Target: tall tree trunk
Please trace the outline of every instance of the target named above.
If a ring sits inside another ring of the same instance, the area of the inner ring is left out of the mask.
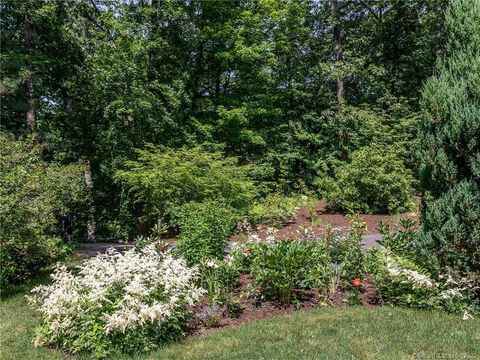
[[[32,65],[30,60],[29,62],[29,74],[26,80],[27,93],[28,107],[26,113],[26,120],[29,131],[33,133],[36,129],[36,119],[37,101],[35,97],[34,90],[34,75]],[[27,14],[25,17],[24,44],[25,49],[27,54],[31,56],[32,44],[31,42],[33,29]]]
[[[94,214],[93,208],[92,193],[93,185],[91,169],[90,161],[87,159],[87,167],[84,173],[86,187],[88,192],[86,205],[87,221],[87,238],[89,241],[93,241],[95,237]]]
[[[333,36],[334,38],[334,49],[335,61],[339,62],[343,60],[342,46],[341,39],[340,8],[337,0],[331,0],[331,4],[334,16]],[[340,103],[344,100],[344,82],[343,78],[339,76],[337,79],[337,90],[336,94],[337,102]]]

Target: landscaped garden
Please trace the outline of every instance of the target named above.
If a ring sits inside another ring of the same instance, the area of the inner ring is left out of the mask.
[[[480,359],[480,26],[480,3],[476,0],[439,1],[435,0],[215,1],[62,1],[10,0],[1,3],[2,55],[0,154],[0,359],[408,359],[425,358]]]

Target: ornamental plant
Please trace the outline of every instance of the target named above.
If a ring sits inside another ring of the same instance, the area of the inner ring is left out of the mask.
[[[209,301],[223,304],[228,300],[230,294],[238,283],[240,275],[239,267],[232,255],[227,255],[223,260],[215,259],[205,259],[201,261],[199,265],[200,273],[200,285],[207,290]]]
[[[436,276],[417,263],[405,257],[394,253],[390,249],[382,248],[378,250],[372,250],[367,260],[370,276],[375,286],[376,295],[380,303],[422,308],[442,308],[450,312],[460,313],[477,314],[480,309],[479,303],[476,299],[480,290],[480,279],[473,274],[465,276],[449,271]]]
[[[438,286],[432,277],[428,272],[409,260],[383,249],[378,252],[374,252],[376,268],[372,273],[377,295],[380,302],[411,307],[419,307],[426,308],[436,306],[438,291]]]
[[[349,215],[349,230],[347,234],[333,234],[326,241],[330,257],[336,273],[343,282],[350,282],[353,278],[362,277],[364,273],[364,252],[362,248],[362,244],[366,228],[366,223],[357,215]]]
[[[58,265],[52,276],[52,284],[39,286],[33,289],[28,302],[42,314],[42,322],[37,331],[35,343],[38,345],[58,347],[71,353],[88,353],[94,357],[101,358],[123,352],[145,351],[156,347],[163,343],[175,340],[182,336],[184,327],[189,314],[187,307],[193,305],[206,291],[196,285],[198,278],[198,269],[187,267],[184,259],[174,258],[170,252],[160,253],[153,245],[149,245],[137,252],[134,248],[122,254],[113,249],[88,260],[74,272],[69,270],[63,265]]]
[[[144,221],[151,222],[163,217],[170,225],[176,225],[176,214],[183,205],[193,202],[215,201],[239,210],[245,210],[252,202],[256,192],[254,184],[248,177],[249,167],[238,165],[237,159],[233,157],[224,157],[220,151],[210,152],[200,147],[175,149],[166,148],[150,145],[142,150],[137,150],[138,158],[134,161],[127,161],[125,169],[116,173],[115,177],[116,181],[129,190],[136,203],[143,208]]]
[[[235,218],[233,210],[213,201],[209,201],[202,203],[191,202],[185,205],[179,210],[178,219],[180,234],[177,245],[180,253],[187,261],[190,264],[198,264],[202,259],[223,258],[228,239],[233,231],[235,223]]]
[[[446,15],[446,29],[444,57],[438,61],[435,75],[427,81],[423,91],[421,102],[423,116],[418,135],[418,157],[420,164],[420,176],[423,193],[423,221],[420,240],[426,250],[437,255],[439,264],[443,267],[450,267],[465,273],[472,272],[480,273],[480,85],[480,2],[476,0],[461,0],[452,2]]]
[[[327,202],[327,208],[331,210],[338,210],[351,212],[374,213],[399,213],[411,210],[414,205],[414,179],[410,171],[404,165],[401,151],[395,147],[376,144],[370,144],[352,153],[350,162],[338,167],[336,171],[337,182],[327,177],[320,177],[316,182],[320,194],[324,196]]]
[[[258,243],[251,247],[251,251],[247,255],[250,259],[250,272],[253,282],[259,289],[261,294],[268,298],[274,299],[283,304],[287,305],[296,300],[295,293],[295,289],[310,289],[317,288],[327,283],[330,264],[330,260],[325,243],[320,241],[310,240],[278,240],[271,243]]]

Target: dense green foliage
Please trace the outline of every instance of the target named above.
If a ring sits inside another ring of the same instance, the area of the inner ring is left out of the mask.
[[[36,344],[100,358],[152,350],[161,344],[181,338],[186,327],[223,325],[246,310],[247,319],[258,310],[277,305],[298,307],[331,304],[384,304],[461,312],[465,321],[480,313],[480,5],[478,0],[113,0],[5,0],[0,3],[1,20],[0,205],[0,283],[2,287],[23,281],[69,253],[68,240],[136,240],[136,246],[122,254],[113,249],[88,260],[73,272],[59,263],[49,284],[34,288],[30,301],[42,315]],[[422,193],[422,213],[419,226],[413,221],[402,221],[403,231],[383,225],[381,247],[364,248],[366,224],[353,214],[348,231],[323,224],[318,214],[319,200],[324,200],[328,211],[399,214],[415,209],[419,183]],[[288,240],[263,225],[284,225],[293,219],[300,223]],[[162,236],[176,237],[175,250]]]
[[[352,153],[352,161],[341,166],[336,170],[337,181],[327,178],[321,178],[316,181],[327,202],[327,207],[334,210],[343,210],[351,212],[378,213],[400,213],[413,209],[413,178],[410,172],[404,165],[395,148],[391,147],[384,147],[373,144],[373,145],[363,147]]]
[[[2,229],[0,233],[1,284],[20,281],[30,276],[40,269],[67,254],[68,250],[60,237],[60,216],[76,210],[78,215],[76,221],[80,229],[82,221],[81,212],[85,197],[85,192],[83,180],[83,166],[79,164],[64,165],[45,161],[44,156],[48,149],[35,143],[33,139],[18,141],[0,133],[0,147],[1,151],[0,164],[0,214]]]
[[[418,241],[420,229],[415,229],[414,224],[411,220],[402,220],[403,228],[391,230],[387,225],[382,228],[383,239],[381,249],[373,248],[365,259],[366,267],[369,276],[375,287],[376,297],[381,304],[391,304],[410,307],[429,308],[442,308],[447,311],[464,314],[465,319],[480,312],[479,300],[480,296],[480,277],[474,273],[466,273],[450,268],[445,268],[438,261],[438,254],[425,247],[424,243]],[[461,255],[456,259],[462,259]]]
[[[424,191],[422,241],[426,247],[438,255],[438,260],[442,266],[450,266],[462,271],[480,271],[480,117],[480,29],[479,25],[480,11],[480,2],[473,0],[461,0],[453,3],[447,14],[446,21],[447,36],[446,41],[445,57],[438,61],[437,74],[428,81],[424,89],[421,103],[424,113],[419,134],[421,169],[421,180]]]
[[[252,178],[259,181],[262,193],[314,190],[313,183],[320,174],[336,178],[337,168],[350,161],[352,153],[374,141],[403,150],[414,135],[418,114],[418,97],[423,82],[430,75],[437,56],[443,45],[444,13],[448,0],[366,0],[358,1],[270,0],[206,1],[167,0],[117,1],[104,0],[68,1],[2,0],[2,39],[1,126],[19,136],[27,131],[37,132],[39,141],[48,142],[54,157],[66,163],[86,161],[92,174],[91,217],[97,239],[132,238],[138,228],[133,218],[142,215],[153,218],[165,210],[163,202],[158,209],[136,205],[139,195],[114,180],[116,172],[125,170],[125,162],[138,156],[134,149],[146,149],[148,143],[163,146],[161,151],[174,156],[176,148],[182,156],[185,148],[223,149],[224,156],[237,156],[242,164],[252,164]],[[406,165],[414,169],[411,153],[400,153]],[[370,211],[377,211],[377,206],[369,205]]]
[[[143,212],[147,221],[154,222],[161,219],[170,224],[175,225],[177,214],[182,206],[190,202],[214,201],[236,209],[241,213],[249,206],[255,194],[255,188],[251,180],[247,176],[249,167],[245,166],[238,166],[236,159],[232,157],[224,158],[220,152],[208,152],[198,147],[189,149],[183,148],[178,150],[168,149],[158,149],[153,147],[146,150],[138,150],[138,158],[134,161],[129,161],[125,164],[128,169],[116,172],[116,178],[118,182],[123,183],[137,203],[143,206]]]
[[[316,288],[326,284],[329,271],[329,256],[324,243],[315,241],[277,241],[273,246],[268,244],[258,244],[252,248],[249,254],[250,270],[254,284],[260,288],[261,294],[263,296],[277,300],[284,304],[290,304],[295,298],[295,289],[309,289]]]
[[[194,202],[187,204],[180,210],[179,219],[180,236],[177,243],[178,249],[183,257],[191,264],[199,263],[202,259],[219,258],[223,257],[228,240],[234,226],[234,219],[231,208],[222,207],[219,203],[208,201],[210,202],[198,203]]]
[[[297,214],[298,206],[302,205],[303,202],[300,196],[283,196],[278,193],[272,193],[254,203],[248,213],[248,217],[254,224],[261,224],[278,225],[294,221]]]

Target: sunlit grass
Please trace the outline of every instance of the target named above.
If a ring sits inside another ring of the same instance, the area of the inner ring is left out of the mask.
[[[189,338],[182,342],[159,349],[152,353],[123,358],[144,359],[413,359],[418,358],[475,359],[480,358],[480,320],[462,321],[461,316],[435,312],[395,308],[376,308],[370,309],[360,308],[323,308],[312,311],[300,311],[287,316],[247,323],[234,328],[218,330],[206,335]],[[54,359],[71,358],[61,353],[42,348],[35,348],[33,344],[34,329],[39,320],[38,316],[28,308],[24,295],[30,284],[7,296],[1,302],[1,316],[0,333],[1,339],[0,358],[4,360],[17,359]]]

